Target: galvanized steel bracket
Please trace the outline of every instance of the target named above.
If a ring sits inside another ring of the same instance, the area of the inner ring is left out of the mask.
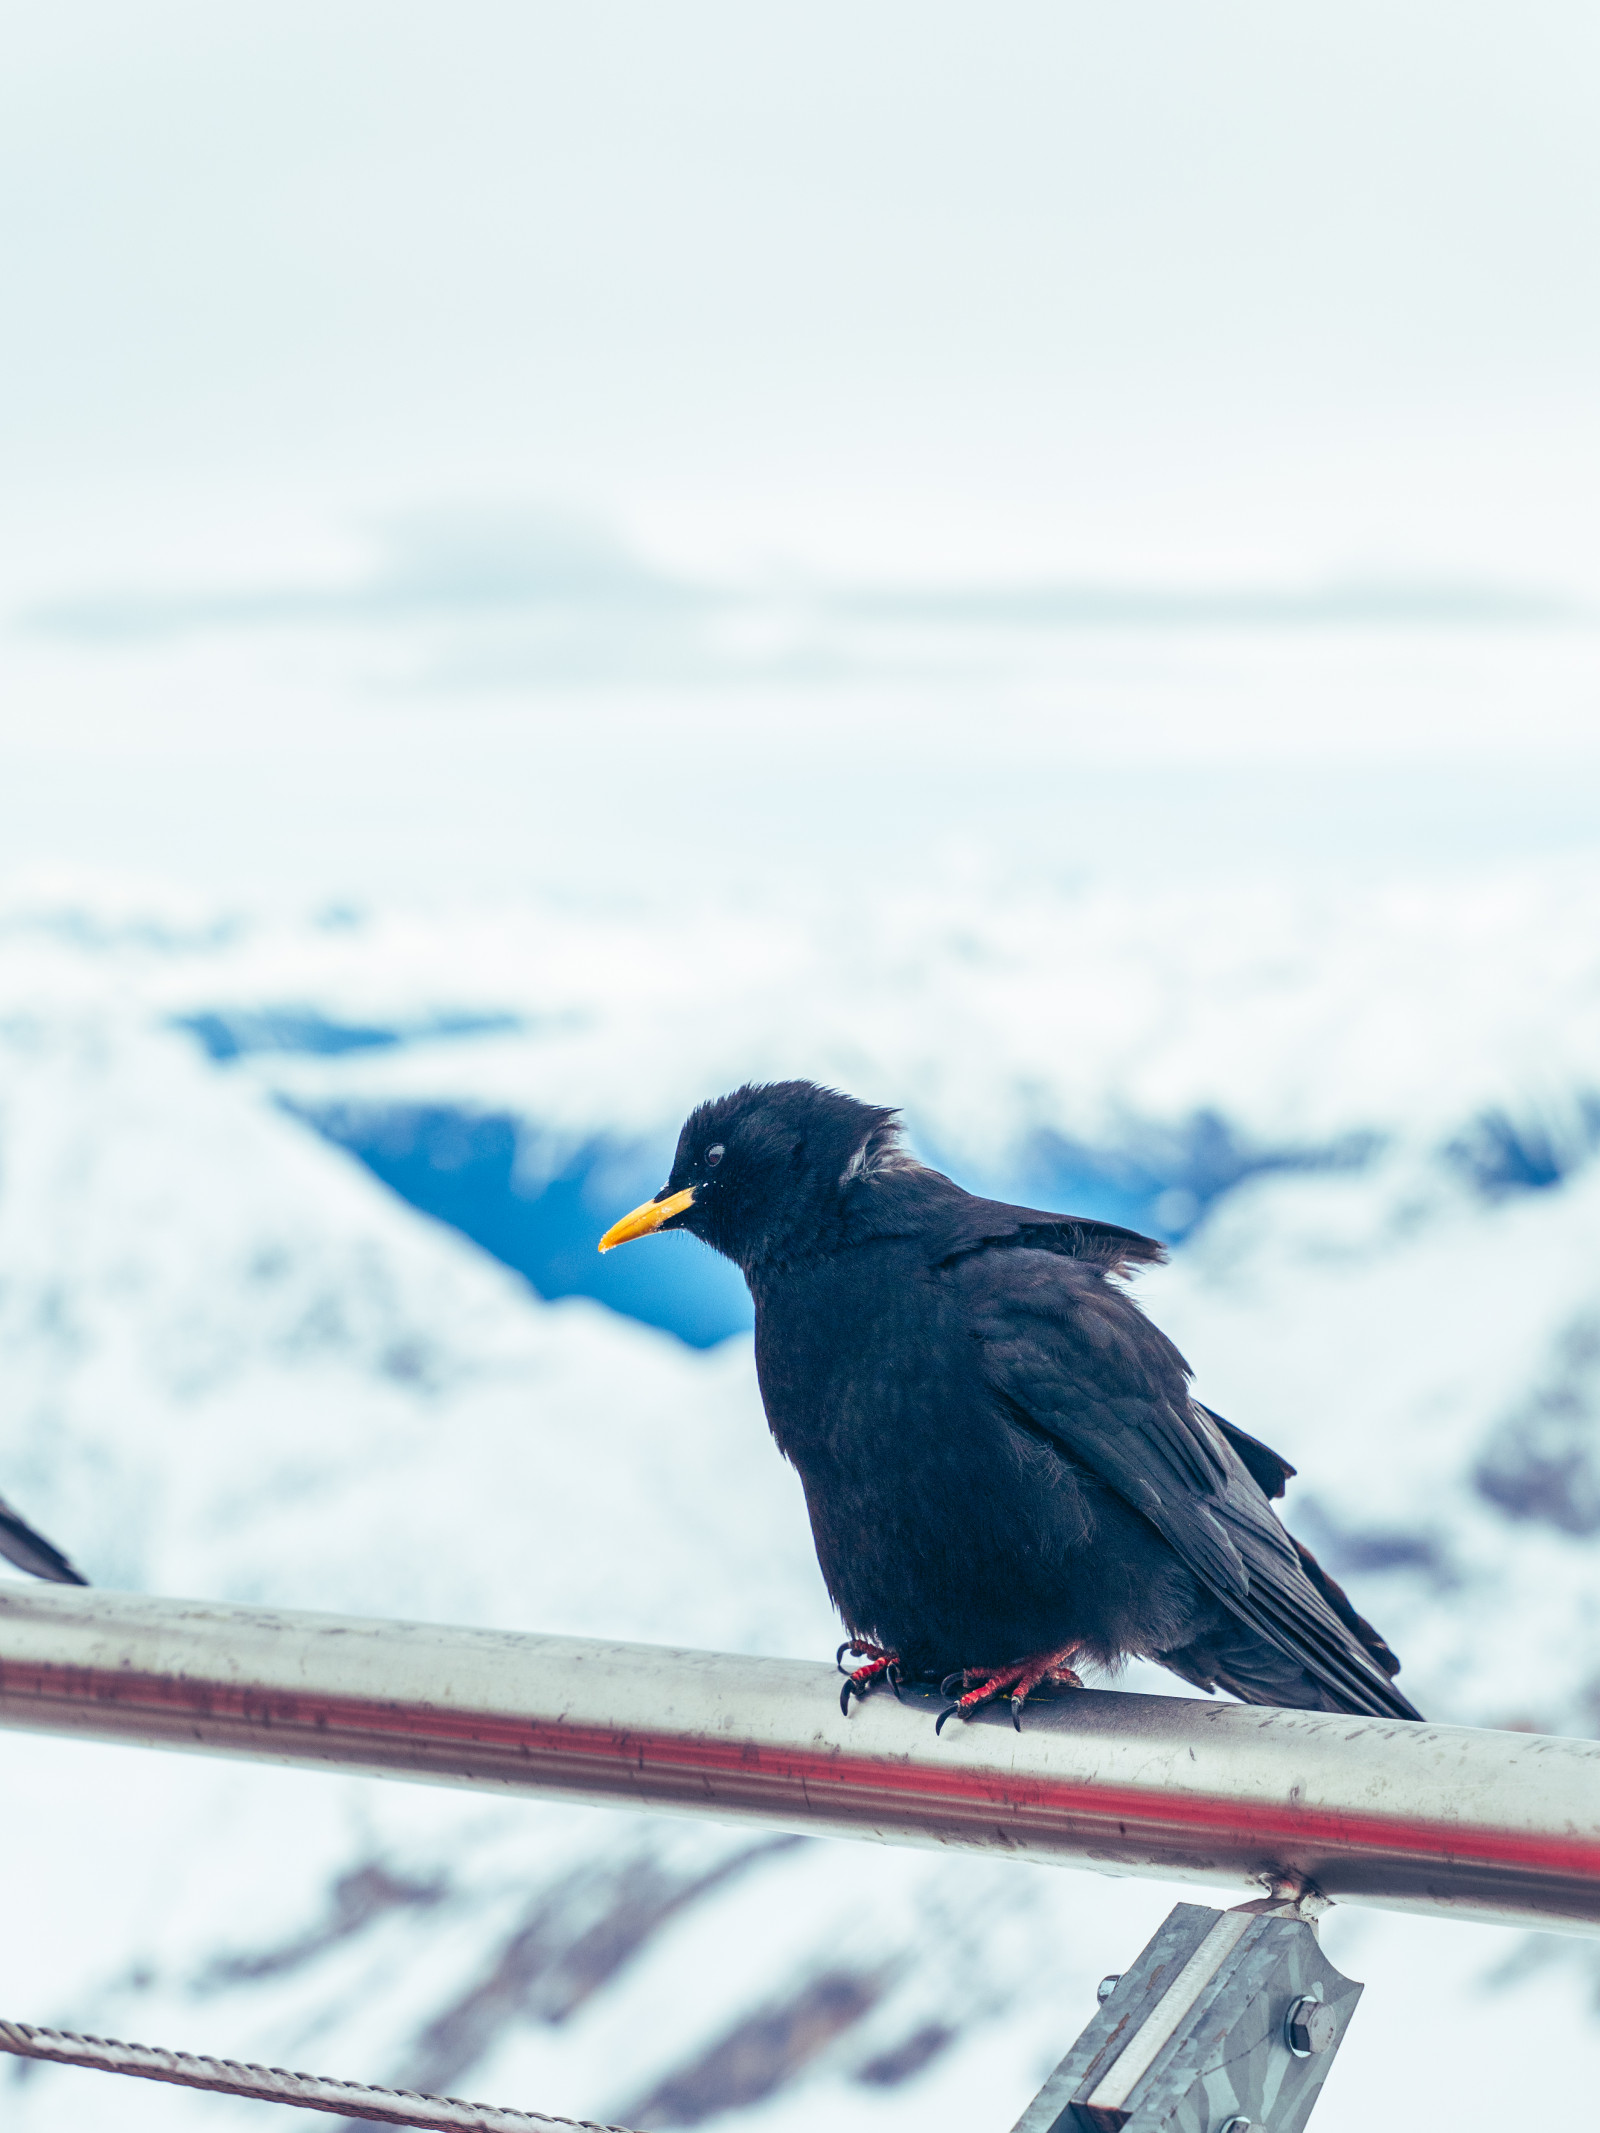
[[[1317,1900],[1300,1891],[1289,1891],[1229,1912],[1184,1903],[1175,1908],[1129,1970],[1106,1984],[1101,2008],[1018,2122],[1014,2133],[1292,2133],[1305,2126],[1364,1987],[1337,1971],[1320,1949],[1312,1919]]]

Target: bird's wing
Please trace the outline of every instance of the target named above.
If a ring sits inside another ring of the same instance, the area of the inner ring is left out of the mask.
[[[1321,1565],[1303,1541],[1289,1535],[1307,1577],[1334,1612],[1387,1675],[1394,1676],[1400,1671],[1400,1661],[1374,1626],[1357,1612],[1341,1585]],[[1284,1497],[1287,1482],[1298,1470],[1279,1453],[1208,1408],[1203,1407],[1269,1500]]]
[[[1283,1498],[1287,1482],[1297,1474],[1297,1468],[1263,1442],[1229,1422],[1207,1406],[1201,1410],[1215,1424],[1268,1499]]]
[[[1304,1543],[1291,1536],[1304,1573],[1333,1611],[1386,1674],[1392,1677],[1400,1671],[1401,1661],[1375,1627],[1355,1609],[1344,1589],[1320,1564]]]
[[[1135,1266],[1160,1263],[1167,1258],[1166,1247],[1157,1240],[1116,1224],[983,1199],[953,1188],[951,1203],[944,1210],[940,1252],[948,1264],[972,1251],[994,1247],[1046,1251],[1070,1257],[1115,1273],[1127,1272]]]
[[[0,1556],[37,1578],[85,1586],[88,1582],[53,1544],[36,1530],[4,1499],[0,1497]]]
[[[1417,1717],[1304,1567],[1300,1552],[1275,1517],[1260,1486],[1208,1412],[1190,1398],[1183,1359],[1133,1302],[1094,1271],[1051,1253],[1005,1249],[970,1255],[953,1268],[990,1385],[1017,1425],[1092,1471],[1149,1520],[1187,1567],[1236,1617],[1356,1711]]]
[[[945,1174],[907,1159],[866,1178],[851,1207],[849,1222],[856,1237],[916,1237],[934,1267],[949,1268],[968,1256],[995,1248],[1022,1248],[1056,1253],[1112,1273],[1125,1273],[1137,1266],[1160,1263],[1168,1256],[1162,1242],[1112,1223],[988,1199],[966,1192]]]

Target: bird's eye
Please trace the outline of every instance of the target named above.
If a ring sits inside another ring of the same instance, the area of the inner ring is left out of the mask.
[[[706,1149],[704,1159],[707,1168],[715,1168],[723,1158],[725,1151],[724,1145],[719,1143],[712,1145]]]

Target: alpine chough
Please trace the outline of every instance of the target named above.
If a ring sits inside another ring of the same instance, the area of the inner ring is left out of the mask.
[[[1270,1508],[1295,1468],[1191,1396],[1189,1365],[1120,1284],[1130,1270],[1165,1257],[1158,1242],[1114,1225],[977,1198],[905,1150],[894,1112],[800,1080],[744,1088],[698,1107],[683,1126],[668,1184],[604,1235],[601,1251],[660,1229],[687,1229],[740,1266],[755,1302],[758,1381],[774,1439],[801,1475],[821,1570],[861,1664],[847,1674],[841,1702],[883,1680],[940,1678],[962,1691],[940,1719],[1008,1695],[1014,1720],[1038,1684],[1080,1685],[1075,1665],[1146,1655],[1205,1691],[1220,1687],[1249,1703],[1415,1719],[1421,1716],[1393,1684],[1396,1656]]]

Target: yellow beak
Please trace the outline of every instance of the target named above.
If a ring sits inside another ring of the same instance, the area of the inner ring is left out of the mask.
[[[617,1246],[660,1229],[691,1206],[695,1197],[695,1188],[689,1187],[665,1199],[647,1201],[622,1218],[607,1231],[599,1241],[598,1250],[602,1254]]]

